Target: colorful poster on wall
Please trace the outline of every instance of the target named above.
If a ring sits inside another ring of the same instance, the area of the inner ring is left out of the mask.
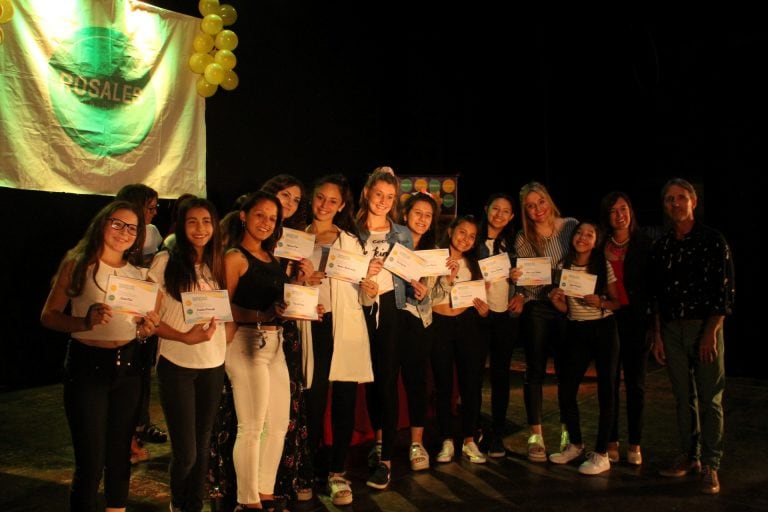
[[[458,194],[458,175],[451,175],[433,176],[425,175],[419,176],[415,175],[403,176],[401,174],[399,196],[402,205],[413,193],[429,193],[436,201],[440,209],[440,216],[455,216],[457,212]]]

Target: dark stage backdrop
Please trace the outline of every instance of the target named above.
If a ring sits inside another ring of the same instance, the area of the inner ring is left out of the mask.
[[[683,175],[701,187],[699,217],[724,231],[732,246],[737,267],[737,312],[726,324],[728,371],[732,374],[766,377],[752,339],[765,337],[748,320],[758,313],[756,280],[749,275],[761,270],[757,265],[757,203],[760,199],[755,183],[757,143],[766,132],[757,122],[765,108],[756,100],[765,88],[765,77],[752,63],[761,62],[768,43],[766,34],[661,26],[515,26],[490,12],[444,11],[423,14],[382,5],[364,13],[325,5],[301,5],[280,0],[231,1],[240,14],[236,24],[239,88],[231,92],[221,91],[207,101],[208,157],[208,196],[224,211],[239,194],[254,190],[273,173],[288,172],[308,182],[323,174],[342,171],[359,189],[369,171],[379,165],[390,165],[404,175],[459,175],[459,213],[480,213],[485,197],[501,189],[515,196],[521,185],[534,178],[547,184],[564,215],[596,219],[599,197],[616,187],[631,193],[641,223],[655,226],[661,223],[659,189],[668,177]],[[0,385],[10,387],[58,381],[67,336],[43,330],[37,319],[60,257],[80,238],[89,219],[110,198],[0,189],[0,210],[6,231],[2,262],[3,312],[0,333]],[[196,16],[196,1],[154,1],[158,5]],[[169,200],[163,200],[156,224],[166,234]]]

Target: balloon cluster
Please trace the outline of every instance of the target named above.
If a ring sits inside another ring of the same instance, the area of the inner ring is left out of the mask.
[[[14,9],[11,0],[0,0],[0,24],[8,22],[13,17]],[[2,27],[0,27],[0,44],[2,44],[4,40],[4,33]]]
[[[201,75],[197,80],[196,87],[198,94],[206,98],[214,95],[219,86],[228,91],[238,87],[239,79],[234,70],[237,60],[233,51],[238,46],[238,36],[231,30],[222,28],[234,24],[237,18],[237,13],[234,7],[228,4],[220,4],[218,0],[200,0],[198,5],[199,11],[203,17],[201,24],[201,31],[194,39],[193,46],[194,52],[190,57],[188,63],[192,71]]]

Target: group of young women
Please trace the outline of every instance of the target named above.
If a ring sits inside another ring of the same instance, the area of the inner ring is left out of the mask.
[[[154,257],[148,270],[140,268],[146,221],[133,204],[114,200],[95,216],[81,241],[63,258],[41,316],[44,326],[70,334],[66,363],[65,404],[75,452],[75,471],[70,498],[72,510],[96,510],[96,495],[103,473],[107,511],[125,510],[130,472],[129,449],[139,407],[142,342],[155,333],[160,339],[156,363],[161,400],[172,445],[170,473],[171,510],[201,511],[208,487],[243,509],[285,510],[283,498],[312,500],[315,479],[323,478],[333,505],[353,503],[352,483],[345,477],[348,448],[352,439],[358,383],[366,383],[366,403],[376,440],[368,459],[372,471],[366,485],[379,490],[389,487],[398,426],[398,379],[401,375],[408,401],[410,432],[409,463],[414,472],[430,468],[430,455],[423,442],[429,401],[427,372],[431,366],[440,446],[434,461],[445,464],[455,459],[452,390],[455,370],[459,383],[461,456],[473,464],[506,454],[503,438],[509,400],[511,352],[519,337],[524,342],[526,363],[524,394],[530,434],[527,457],[535,462],[548,460],[542,429],[542,386],[549,354],[554,355],[563,434],[559,452],[548,456],[553,463],[568,463],[584,453],[576,396],[589,361],[596,361],[600,409],[596,447],[579,469],[584,474],[598,474],[618,460],[618,388],[620,363],[625,369],[629,426],[628,462],[639,465],[645,365],[648,347],[640,333],[648,319],[642,275],[648,242],[639,234],[628,197],[620,192],[604,198],[601,224],[562,217],[543,184],[529,182],[519,193],[524,229],[514,233],[515,200],[504,194],[491,195],[480,218],[460,215],[439,235],[437,199],[423,190],[408,197],[401,214],[397,179],[391,168],[381,166],[368,177],[355,212],[350,182],[339,173],[317,179],[306,202],[304,186],[293,177],[280,174],[241,201],[221,222],[212,202],[192,196],[178,204],[173,242]],[[115,312],[104,301],[108,278],[111,274],[156,282],[160,290],[157,308],[136,317]],[[447,249],[444,275],[405,281],[382,264],[396,243],[413,250]],[[181,293],[204,290],[227,290],[234,322],[209,321],[191,326],[184,322]],[[510,257],[510,278],[486,283],[486,301],[476,297],[470,307],[452,307],[451,290],[460,282],[483,279],[478,260],[501,253]],[[286,319],[283,289],[286,282],[320,289],[316,321]],[[357,283],[330,278],[325,273],[331,248],[352,252],[369,259],[367,275]],[[285,225],[315,236],[314,254],[300,261],[279,260],[273,253]],[[523,272],[516,261],[532,257],[548,257],[552,268],[552,285],[517,286]],[[563,268],[597,275],[596,292],[577,299],[558,286]],[[479,436],[482,381],[486,359],[490,359],[491,423]],[[323,429],[330,394],[330,433]],[[602,229],[611,236],[602,242]]]

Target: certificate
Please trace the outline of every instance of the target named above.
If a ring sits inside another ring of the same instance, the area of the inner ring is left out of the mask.
[[[395,243],[384,262],[383,267],[384,268],[404,279],[408,282],[412,280],[418,280],[423,274],[425,261],[413,251],[398,243]]]
[[[229,322],[233,321],[229,298],[227,290],[210,290],[207,291],[182,292],[181,296],[185,322],[187,324],[192,324],[205,323],[209,321],[214,317],[216,321],[223,322]]]
[[[446,262],[450,254],[449,249],[422,250],[416,251],[414,252],[424,260],[424,269],[422,273],[422,277],[448,275],[450,274],[450,269],[447,267]]]
[[[300,260],[304,258],[311,258],[314,248],[315,235],[311,233],[306,232],[289,228],[283,228],[283,234],[277,243],[273,254],[278,257],[294,260]]]
[[[523,272],[516,284],[520,286],[545,285],[552,283],[552,276],[551,259],[548,257],[537,257],[535,258],[517,258],[517,268]]]
[[[581,298],[587,295],[594,294],[597,280],[597,275],[588,273],[581,271],[575,271],[567,269],[563,269],[561,274],[560,287],[566,296]]]
[[[329,252],[325,272],[328,277],[357,284],[367,275],[369,260],[367,256],[332,247]]]
[[[157,296],[159,287],[157,283],[129,278],[115,275],[109,275],[107,283],[107,291],[105,295],[105,303],[111,306],[114,312],[138,316],[144,316],[149,311],[155,310],[157,300]]]
[[[473,299],[478,298],[485,302],[487,301],[486,295],[485,280],[474,280],[455,283],[450,294],[452,308],[457,308],[473,306]]]
[[[285,318],[311,320],[318,320],[318,314],[317,310],[319,295],[319,288],[289,284],[284,284],[284,301],[287,307],[283,315]]]
[[[501,253],[497,255],[482,259],[478,261],[484,280],[488,282],[493,282],[509,278],[511,263],[507,253]]]

